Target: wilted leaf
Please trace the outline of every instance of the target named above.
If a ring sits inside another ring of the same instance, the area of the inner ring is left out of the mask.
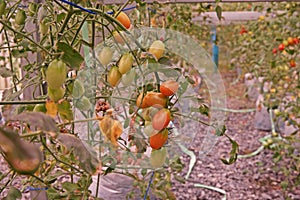
[[[45,105],[45,106],[47,110],[46,114],[54,118],[57,114],[58,110],[58,108],[57,104],[53,101],[49,100],[51,101],[47,101]]]
[[[10,120],[17,121],[25,122],[29,124],[32,127],[40,128],[41,130],[51,132],[58,132],[58,129],[54,120],[54,119],[47,115],[43,113],[39,112],[24,112],[20,114],[12,117],[11,116]]]
[[[102,134],[105,136],[106,140],[110,141],[114,146],[118,146],[118,145],[117,141],[120,136],[121,135],[123,130],[122,125],[119,121],[113,119],[111,116],[107,115],[99,122],[99,126]]]
[[[92,174],[98,173],[101,168],[101,164],[99,160],[98,159],[97,153],[86,144],[77,137],[75,135],[69,134],[62,134],[58,135],[57,140],[70,151],[73,151],[74,154],[78,159],[80,163],[80,167],[89,173]]]
[[[64,52],[61,58],[67,65],[73,69],[77,69],[77,71],[80,67],[80,66],[84,60],[80,53],[79,53],[69,45],[63,42],[58,42],[57,45],[58,51]]]
[[[36,145],[29,143],[26,141],[21,140],[18,134],[9,129],[0,128],[0,151],[4,157],[5,159],[14,170],[20,174],[32,174],[36,172],[41,162],[41,153],[39,149]]]
[[[10,70],[5,67],[0,67],[0,76],[4,78],[10,77],[14,74],[10,71],[12,70]]]

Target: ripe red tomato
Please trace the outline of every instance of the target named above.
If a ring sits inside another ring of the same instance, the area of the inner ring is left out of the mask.
[[[276,54],[277,52],[277,48],[274,48],[272,51],[273,54]]]
[[[152,121],[152,127],[156,130],[161,130],[167,127],[170,121],[171,114],[169,110],[164,108],[160,110],[153,116]]]
[[[156,150],[161,148],[166,142],[168,138],[168,131],[167,129],[163,129],[163,130],[154,135],[149,138],[149,141],[151,148],[156,149]]]
[[[295,60],[290,60],[290,67],[293,67],[291,68],[296,67],[296,64]]]
[[[283,43],[279,45],[278,48],[281,52],[282,51],[285,49],[285,45]]]
[[[177,91],[179,87],[179,85],[176,81],[172,80],[167,80],[169,81],[163,82],[160,86],[160,92],[166,96],[170,96],[175,94]]]
[[[126,29],[129,29],[131,24],[130,20],[126,13],[122,12],[120,12],[116,18],[125,28],[126,26]]]
[[[293,37],[293,40],[294,44],[299,44],[299,39],[295,37],[294,39]]]
[[[115,86],[118,84],[120,79],[121,79],[122,75],[119,71],[117,67],[115,66],[113,66],[110,70],[107,76],[107,80],[110,85],[114,87]]]

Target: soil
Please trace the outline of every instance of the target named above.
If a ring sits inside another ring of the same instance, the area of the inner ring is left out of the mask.
[[[281,183],[284,179],[283,173],[275,169],[279,167],[272,160],[273,152],[267,149],[264,150],[257,155],[249,158],[239,158],[233,165],[226,165],[221,162],[220,158],[228,155],[231,149],[231,145],[226,137],[220,137],[214,148],[202,159],[198,158],[193,170],[185,184],[173,181],[173,190],[176,195],[177,199],[202,200],[211,200],[224,199],[224,195],[214,190],[193,186],[197,183],[222,189],[226,192],[226,199],[233,200],[280,200],[289,199],[300,200],[300,186],[296,187],[289,191],[284,191],[281,187]],[[259,139],[271,133],[257,130],[254,127],[254,112],[240,113],[227,112],[226,119],[227,134],[239,143],[239,154],[247,154],[252,152],[261,146]],[[243,95],[246,90],[241,80],[232,84],[236,78],[236,74],[232,71],[222,72],[225,83],[227,92],[227,107],[236,110],[242,109],[255,108],[255,102],[251,102]],[[198,156],[197,152],[204,136],[201,133],[205,131],[200,129],[197,137],[188,149],[194,152]],[[182,160],[186,164],[181,176],[185,177],[187,171],[190,157],[183,155]],[[8,167],[0,155],[0,170],[3,174],[8,171]],[[20,178],[12,183],[16,188],[22,188]],[[22,197],[28,200],[28,193]],[[1,184],[6,182],[4,179]],[[0,198],[3,194],[0,194]]]
[[[284,179],[283,172],[277,170],[280,166],[276,165],[272,160],[273,154],[271,150],[265,149],[257,155],[247,158],[239,158],[233,165],[226,165],[221,162],[220,157],[227,156],[231,149],[231,145],[225,137],[220,137],[213,150],[202,160],[198,159],[192,172],[188,180],[184,185],[174,181],[174,191],[178,199],[203,200],[212,200],[224,198],[224,195],[216,191],[199,187],[194,187],[195,183],[216,187],[226,191],[226,199],[233,200],[280,200],[289,199],[300,200],[300,186],[296,187],[289,191],[284,191],[281,186],[281,183]],[[256,130],[254,127],[254,112],[242,113],[237,113],[227,112],[226,119],[227,134],[239,143],[239,154],[248,154],[258,149],[261,145],[259,139],[272,133]],[[251,102],[243,94],[247,91],[242,81],[232,84],[235,80],[237,76],[233,71],[228,71],[222,74],[226,87],[227,97],[227,107],[230,109],[242,109],[255,108],[255,102]],[[197,153],[197,149],[202,143],[203,136],[200,134],[189,149]],[[187,155],[182,157],[186,165],[183,177],[186,174],[190,158]]]

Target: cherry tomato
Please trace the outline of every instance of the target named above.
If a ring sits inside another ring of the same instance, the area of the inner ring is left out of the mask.
[[[290,67],[293,67],[291,68],[296,67],[296,64],[295,60],[290,60]]]
[[[118,84],[120,79],[121,79],[122,75],[119,71],[118,67],[114,66],[110,69],[110,70],[107,76],[107,80],[110,85],[114,87]]]
[[[168,98],[164,95],[162,93],[156,92],[148,92],[146,96],[145,102],[149,107],[152,106],[156,108],[161,108],[166,107],[167,102]]]
[[[16,15],[15,18],[15,22],[17,25],[21,25],[25,24],[26,16],[26,14],[24,10],[19,10]]]
[[[162,108],[166,106],[167,102],[167,97],[161,93],[150,91],[152,92],[146,92],[148,93],[144,94],[144,98],[141,97],[143,97],[143,93],[140,94],[137,99],[136,104],[138,107],[143,108],[151,107],[152,106],[158,108]]]
[[[171,114],[169,110],[164,108],[160,110],[153,116],[152,121],[152,127],[156,130],[161,130],[167,127],[170,121]]]
[[[298,44],[299,43],[299,39],[295,37],[294,39],[293,37],[293,40],[294,44]]]
[[[272,51],[273,54],[276,54],[277,52],[277,48],[274,48]]]
[[[113,55],[113,52],[111,48],[107,46],[106,46],[98,53],[97,58],[99,60],[101,64],[105,66],[106,65],[110,63],[112,59]]]
[[[67,73],[67,67],[65,63],[60,60],[53,60],[49,65],[46,72],[46,79],[49,87],[53,89],[58,89],[62,86],[66,79]]]
[[[82,96],[80,99],[75,102],[75,107],[82,111],[86,111],[90,109],[92,104],[91,104],[89,100],[86,96]]]
[[[150,163],[153,168],[157,168],[162,167],[166,160],[167,156],[167,152],[166,148],[162,147],[161,149],[156,150],[152,149],[150,157]]]
[[[140,108],[145,108],[150,107],[146,104],[145,97],[146,99],[146,94],[140,93],[136,101],[136,105]]]
[[[288,46],[289,44],[287,40],[284,40],[282,44],[285,46]]]
[[[125,44],[124,38],[123,40],[124,35],[123,31],[117,32],[118,31],[113,31],[113,36],[116,41],[117,42],[122,45]]]
[[[80,80],[76,79],[73,84],[73,88],[72,93],[73,98],[78,99],[82,97],[85,91],[84,85],[83,84]]]
[[[168,138],[168,131],[167,129],[163,129],[163,130],[154,135],[149,138],[149,142],[151,147],[153,148],[151,149],[156,149],[156,150],[161,148],[166,142]]]
[[[45,22],[44,21],[40,23],[39,28],[40,32],[42,35],[46,35],[47,34],[49,29],[49,25]]]
[[[293,45],[294,43],[294,41],[292,37],[288,37],[288,39],[287,40],[289,45]]]
[[[151,45],[149,49],[149,53],[150,53],[155,56],[158,61],[161,58],[165,51],[165,47],[164,43],[160,40],[155,40],[157,41],[154,41]]]
[[[127,73],[132,67],[134,61],[133,57],[131,53],[126,53],[123,55],[122,56],[118,64],[120,73],[123,74]]]
[[[125,13],[121,11],[116,18],[125,28],[126,26],[126,29],[129,29],[131,24],[130,20],[126,13]]]
[[[131,70],[122,76],[122,82],[124,86],[129,86],[134,80],[136,75],[136,71],[133,69]]]
[[[65,89],[61,87],[57,89],[53,89],[49,87],[48,88],[48,95],[50,99],[51,100],[55,102],[59,101],[60,100],[64,97],[65,91]]]
[[[172,80],[167,80],[169,81],[163,82],[160,86],[160,92],[166,96],[170,96],[175,94],[177,91],[179,87],[179,85],[176,81]]]
[[[279,50],[282,51],[285,49],[285,45],[284,44],[280,44],[278,47]]]

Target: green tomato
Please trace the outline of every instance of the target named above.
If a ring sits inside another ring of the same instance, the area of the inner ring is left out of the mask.
[[[67,73],[67,67],[65,63],[60,60],[53,60],[49,65],[47,70],[46,73],[46,80],[48,84],[49,87],[53,89],[59,89],[64,83],[66,79]]]
[[[18,25],[24,25],[25,23],[26,18],[26,14],[24,10],[19,10],[16,15],[15,18],[15,23]]]
[[[123,55],[122,56],[118,64],[120,73],[123,74],[127,73],[132,67],[134,61],[133,57],[131,53],[126,53]]]
[[[86,111],[90,109],[91,108],[91,104],[88,98],[84,96],[83,97],[76,101],[75,103],[75,107],[82,111]]]
[[[167,156],[167,151],[165,147],[163,147],[157,150],[152,149],[152,151],[150,157],[150,163],[153,168],[158,168],[163,166],[166,160]]]
[[[49,28],[49,24],[47,24],[47,23],[43,21],[39,24],[39,28],[40,32],[42,35],[46,35],[48,32]]]
[[[97,57],[101,64],[105,66],[106,65],[110,63],[112,59],[113,55],[113,52],[111,48],[106,46],[107,47],[105,47],[101,50],[97,56]]]
[[[83,83],[79,80],[77,78],[74,82],[73,88],[73,92],[72,94],[73,98],[78,99],[82,97],[85,91],[85,89]]]
[[[136,73],[135,69],[131,69],[131,70],[122,76],[122,80],[121,81],[124,86],[128,86],[134,81],[136,74]]]
[[[60,100],[64,97],[65,91],[65,89],[61,87],[57,89],[53,89],[49,87],[48,88],[48,95],[51,100],[55,102],[59,101]]]

